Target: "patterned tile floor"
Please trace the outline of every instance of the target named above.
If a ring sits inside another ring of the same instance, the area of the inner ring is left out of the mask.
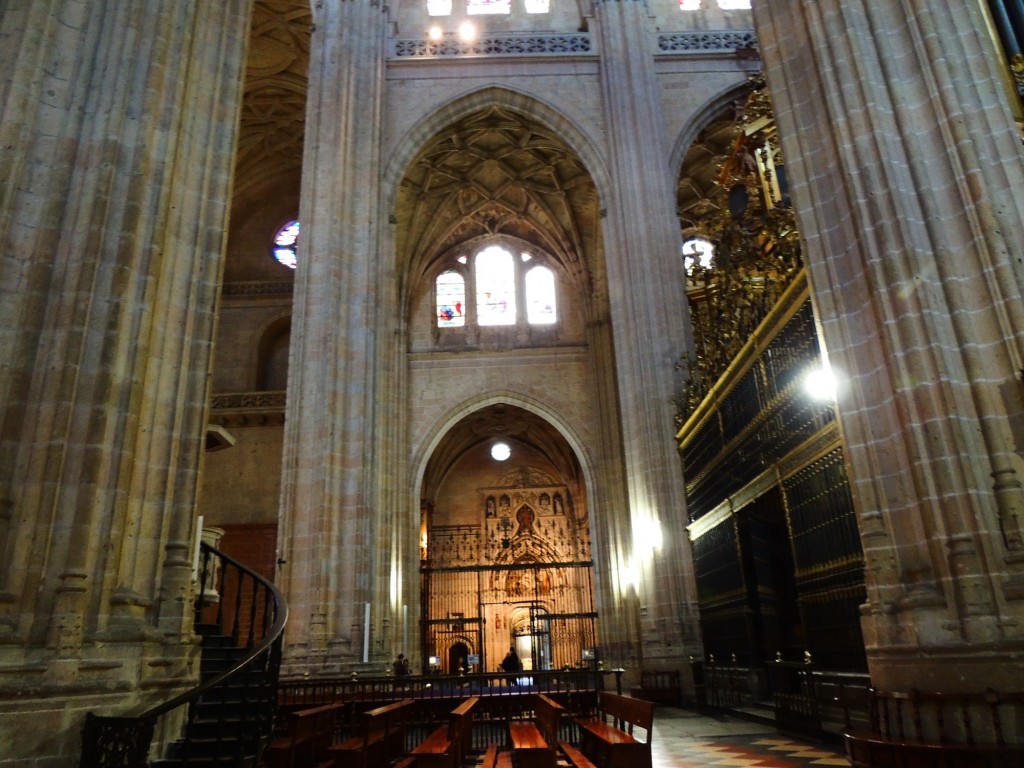
[[[652,748],[652,768],[703,768],[708,765],[732,768],[808,768],[812,766],[850,766],[839,744],[824,744],[798,740],[779,733],[772,727],[736,719],[703,715],[687,710],[659,706],[656,712]]]

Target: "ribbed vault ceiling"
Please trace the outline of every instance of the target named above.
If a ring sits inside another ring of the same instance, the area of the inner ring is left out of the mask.
[[[254,4],[235,172],[236,190],[242,190],[279,176],[292,174],[301,169],[306,101],[308,85],[307,76],[312,15],[308,0],[259,0]]]
[[[718,211],[713,195],[722,164],[732,152],[740,130],[734,119],[733,110],[729,110],[703,127],[685,156],[677,186],[677,211],[684,230],[699,229],[702,220]]]
[[[574,152],[549,130],[519,114],[499,106],[491,106],[453,124],[426,143],[407,170],[396,203],[398,253],[409,261],[413,274],[424,274],[435,260],[470,240],[492,233],[518,237],[555,257],[574,275],[581,275],[583,258],[600,240],[597,196],[593,182]]]

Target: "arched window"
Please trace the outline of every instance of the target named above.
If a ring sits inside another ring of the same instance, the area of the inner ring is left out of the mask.
[[[287,385],[290,339],[290,320],[281,320],[269,327],[260,341],[259,356],[257,366],[257,374],[256,389],[263,391],[279,391],[287,389]]]
[[[439,275],[435,283],[437,320],[438,327],[459,327],[465,324],[466,295],[465,280],[458,272],[449,270]]]
[[[273,253],[276,260],[288,268],[295,269],[297,264],[296,254],[299,235],[299,222],[295,220],[290,222],[280,229],[275,236]]]
[[[516,323],[515,282],[515,266],[511,253],[500,246],[493,245],[478,253],[475,260],[476,298],[477,321],[480,326],[511,325]]]
[[[472,255],[459,255],[448,268],[443,268],[434,281],[434,308],[437,328],[464,327],[469,324],[478,327],[495,327],[528,324],[532,326],[552,326],[558,321],[557,300],[557,281],[555,271],[547,265],[532,263],[535,255],[524,251],[515,254],[506,244],[490,243]]]
[[[525,287],[527,311],[527,320],[531,325],[550,324],[556,321],[556,302],[554,274],[548,267],[538,265],[530,269],[525,275]]]

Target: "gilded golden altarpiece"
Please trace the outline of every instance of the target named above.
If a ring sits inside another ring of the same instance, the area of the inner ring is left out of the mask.
[[[464,667],[471,671],[497,671],[509,648],[515,646],[525,671],[581,666],[597,643],[589,530],[586,512],[576,506],[571,489],[541,470],[526,467],[510,471],[493,487],[477,488],[478,519],[472,523],[434,526],[430,509],[424,512],[425,544],[421,569],[425,613],[422,627],[424,652],[442,672],[455,672]]]

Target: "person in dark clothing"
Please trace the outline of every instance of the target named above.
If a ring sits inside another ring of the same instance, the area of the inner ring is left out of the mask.
[[[410,674],[410,670],[408,662],[404,657],[405,654],[399,653],[397,657],[393,663],[392,670],[394,676],[405,676]]]
[[[501,667],[504,671],[514,673],[522,670],[522,664],[514,648],[510,647],[509,651],[501,663]],[[516,679],[514,674],[507,679],[510,685],[515,684]]]
[[[502,669],[507,672],[513,672],[520,671],[522,668],[521,662],[514,648],[515,647],[510,647],[508,654],[505,657],[501,664]]]

